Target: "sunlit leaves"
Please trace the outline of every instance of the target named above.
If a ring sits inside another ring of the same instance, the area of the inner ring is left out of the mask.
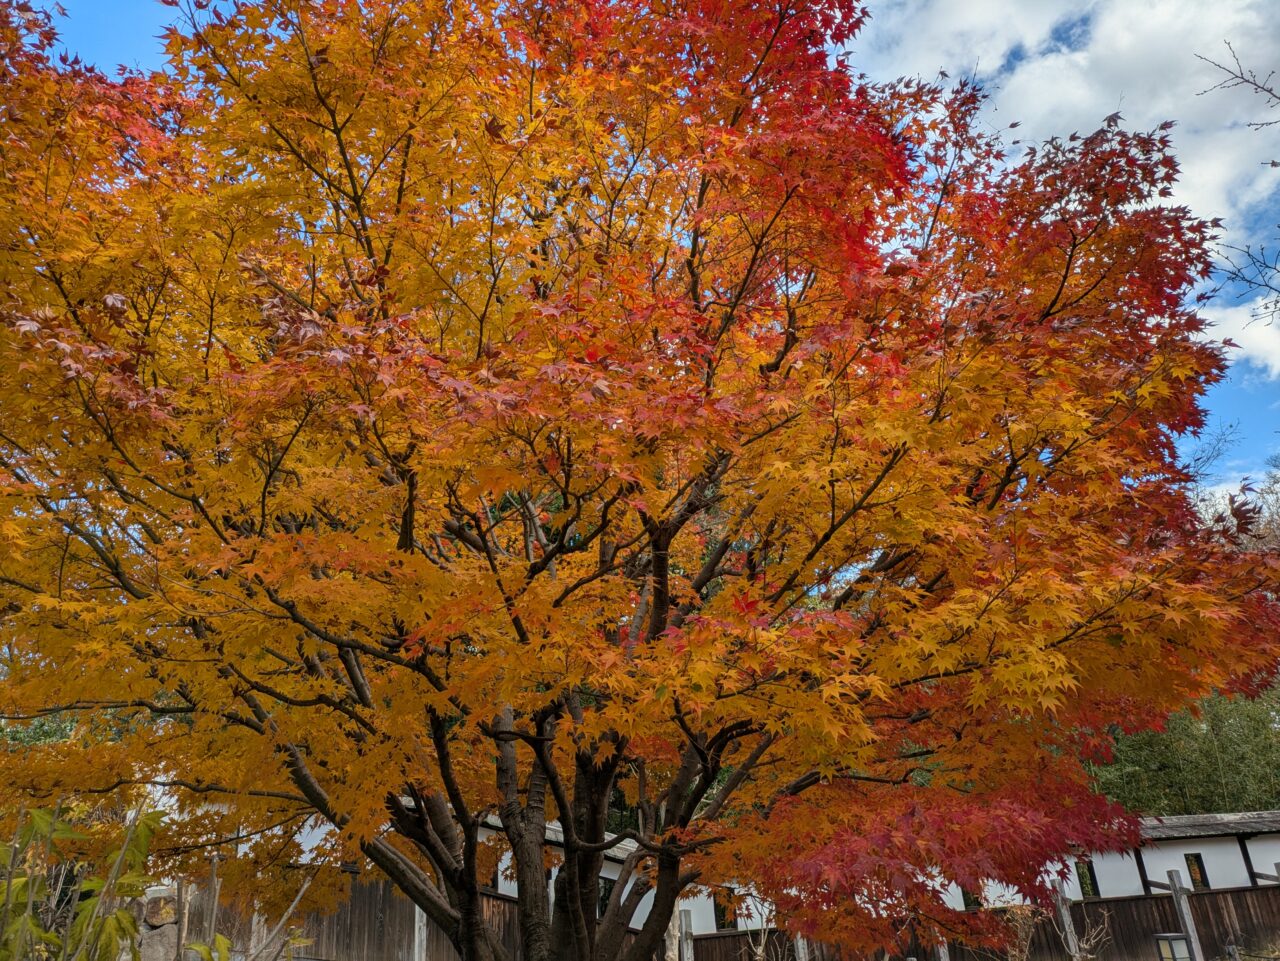
[[[1159,203],[1174,171],[1166,134],[1104,129],[1009,160],[977,121],[978,93],[910,83],[868,88],[827,55],[863,18],[856,4],[415,3],[270,1],[192,19],[169,36],[170,73],[115,81],[48,61],[46,44],[0,13],[9,58],[0,225],[17,241],[0,252],[6,290],[0,338],[0,584],[7,716],[76,718],[69,740],[1,758],[13,794],[161,787],[173,796],[175,830],[197,844],[231,832],[252,837],[226,870],[262,876],[300,856],[299,832],[319,825],[326,859],[373,858],[448,930],[484,875],[460,838],[505,819],[485,858],[505,847],[542,886],[544,852],[517,839],[552,818],[574,827],[588,904],[614,787],[635,807],[641,874],[667,893],[690,879],[654,871],[655,852],[713,884],[756,880],[800,926],[863,948],[895,936],[906,914],[957,924],[936,902],[943,882],[1003,881],[1038,893],[1044,857],[1128,840],[1117,814],[1093,797],[1076,748],[1118,719],[1155,718],[1216,684],[1273,663],[1275,559],[1237,551],[1189,502],[1173,442],[1203,422],[1199,399],[1224,362],[1183,299],[1207,269],[1207,226]],[[600,927],[601,944],[628,922],[619,907]],[[992,810],[1008,823],[992,845]],[[489,949],[458,941],[469,961]]]

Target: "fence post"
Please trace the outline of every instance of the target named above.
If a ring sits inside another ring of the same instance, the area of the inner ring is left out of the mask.
[[[680,909],[679,914],[680,954],[680,961],[694,961],[694,946],[691,911],[687,909]],[[1192,961],[1203,961],[1203,958],[1197,958]]]
[[[948,942],[945,939],[940,941],[936,947],[936,961],[950,961],[949,946]]]
[[[1065,885],[1062,879],[1058,878],[1054,881],[1053,894],[1053,901],[1059,929],[1065,948],[1072,961],[1079,961],[1081,954],[1078,936],[1074,924],[1070,900],[1066,894]],[[1203,959],[1195,959],[1195,961],[1203,961]]]
[[[206,923],[205,943],[211,946],[214,942],[217,931],[220,885],[221,881],[218,875],[218,863],[221,857],[215,852],[210,856],[209,905]]]
[[[1206,961],[1192,914],[1187,889],[1183,886],[1179,870],[1168,870],[1168,876],[1170,889],[1182,932],[1187,937],[1191,961]]]
[[[663,961],[680,961],[680,928],[679,915],[678,911],[673,913],[664,932],[663,941],[662,957]]]
[[[809,946],[807,940],[802,936],[797,936],[794,940],[794,953],[795,961],[809,961]]]
[[[250,919],[249,952],[251,958],[265,947],[265,937],[267,930],[264,918],[260,911],[254,909]]]
[[[183,961],[187,937],[188,915],[188,891],[185,882],[179,878],[176,887],[176,916],[175,921],[178,933],[178,944],[175,955],[174,961]]]
[[[422,908],[415,905],[414,916],[414,924],[412,954],[412,961],[428,961],[428,918]]]

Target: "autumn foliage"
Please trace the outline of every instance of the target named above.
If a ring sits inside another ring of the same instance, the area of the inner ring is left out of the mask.
[[[1186,298],[1208,269],[1208,226],[1166,200],[1176,172],[1166,131],[1130,133],[1118,124],[1011,156],[978,118],[979,93],[916,82],[870,85],[838,56],[866,15],[854,0],[360,0],[285,0],[179,8],[167,73],[113,78],[54,57],[49,21],[14,0],[0,3],[0,627],[5,661],[0,710],[15,725],[54,716],[70,736],[0,756],[2,801],[163,788],[174,809],[166,850],[237,834],[225,871],[265,879],[300,856],[299,831],[326,829],[317,857],[372,863],[449,932],[465,961],[502,959],[476,900],[503,853],[517,882],[527,961],[646,961],[660,943],[677,897],[693,887],[754,884],[790,927],[855,948],[961,930],[974,919],[943,907],[941,888],[993,880],[1043,894],[1045,860],[1128,841],[1128,822],[1091,791],[1080,757],[1204,693],[1269,671],[1277,638],[1274,559],[1245,549],[1233,519],[1207,522],[1191,507],[1174,440],[1202,424],[1201,398],[1224,364]],[[621,797],[636,884],[618,887],[597,924],[597,877]],[[545,847],[547,821],[563,825],[564,848]],[[550,904],[546,861],[560,863]]]

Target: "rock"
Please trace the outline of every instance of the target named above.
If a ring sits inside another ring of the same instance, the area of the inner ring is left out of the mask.
[[[175,897],[165,895],[163,896],[153,896],[147,899],[143,913],[143,920],[150,926],[155,928],[175,923],[177,917]]]
[[[176,925],[168,924],[142,933],[139,942],[139,953],[140,961],[174,961],[177,955],[179,933]]]

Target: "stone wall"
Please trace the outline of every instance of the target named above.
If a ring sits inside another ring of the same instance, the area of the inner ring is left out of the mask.
[[[183,940],[181,928],[185,913],[179,910],[178,891],[174,888],[152,888],[136,907],[139,915],[139,943],[140,961],[179,961],[179,944]]]

